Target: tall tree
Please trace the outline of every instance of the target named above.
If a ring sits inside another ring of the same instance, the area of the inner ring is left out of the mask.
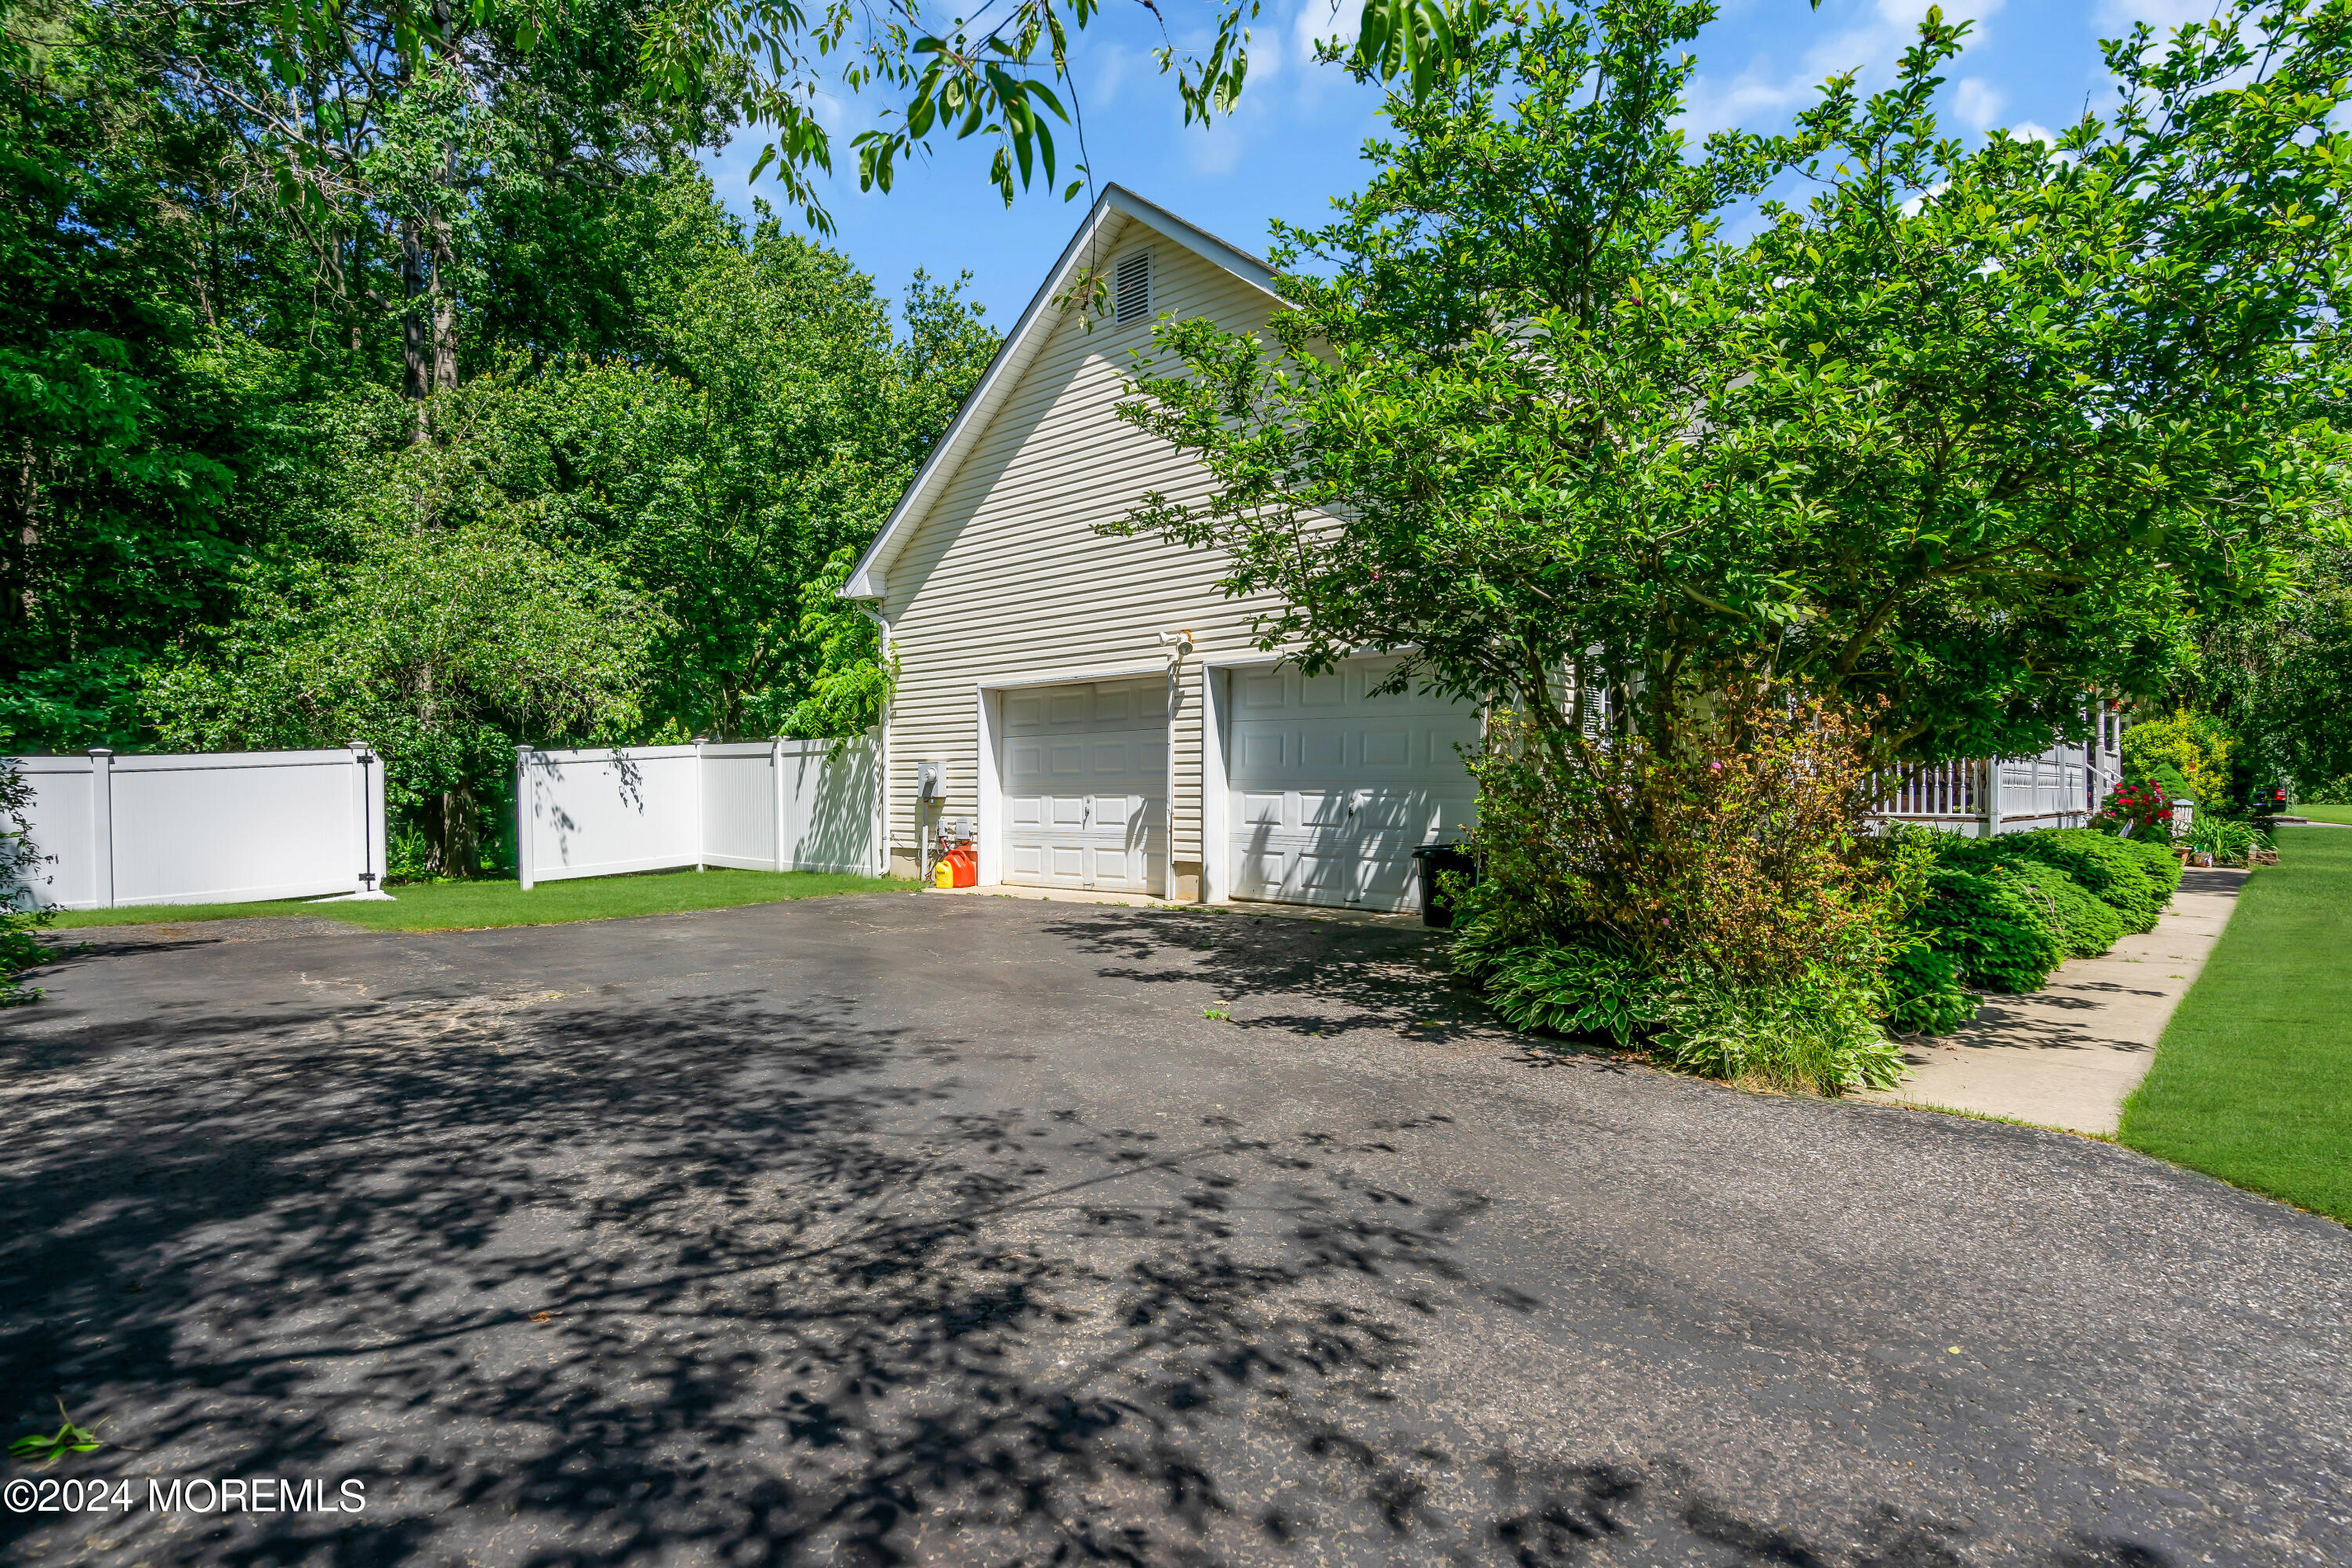
[[[264,355],[195,353],[203,325],[187,302],[204,298],[177,224],[157,206],[151,183],[109,158],[110,86],[101,70],[38,68],[14,30],[0,36],[0,718],[28,736],[61,731],[93,740],[121,737],[129,668],[177,622],[212,609],[241,545],[229,493],[244,465],[236,436],[247,392],[273,374]]]
[[[1866,99],[1836,78],[1786,138],[1716,137],[1696,156],[1677,130],[1691,40],[1714,7],[1696,0],[1591,0],[1508,15],[1436,95],[1390,99],[1397,139],[1369,147],[1376,175],[1327,229],[1284,236],[1286,310],[1263,338],[1198,321],[1167,324],[1122,416],[1201,459],[1214,481],[1204,500],[1150,497],[1122,526],[1223,552],[1229,591],[1271,596],[1259,636],[1319,667],[1359,649],[1406,653],[1399,676],[1500,710],[1479,807],[1488,874],[1467,955],[1560,944],[1545,985],[1700,998],[1707,1039],[1776,1039],[1838,1066],[1830,1081],[1877,1073],[1875,977],[1902,943],[1862,828],[1868,791],[1842,788],[1831,809],[1797,811],[1763,782],[1787,774],[1864,782],[1892,763],[2042,751],[2054,731],[2084,734],[2089,692],[2157,687],[2186,658],[2194,616],[2255,591],[2305,539],[2341,529],[2333,504],[2352,146],[2337,125],[2352,68],[2352,5],[2241,0],[2221,21],[2158,40],[2143,28],[2106,50],[2122,101],[2047,143],[1943,135],[1930,106],[1967,30],[1930,10],[1891,88]],[[1759,876],[1801,922],[1741,921],[1710,945],[1706,912]],[[1813,754],[1776,735],[1789,712],[1820,715]],[[1800,204],[1763,198],[1792,172],[1814,193]],[[1735,242],[1726,220],[1758,213],[1761,231]]]
[[[2343,369],[2339,333],[2351,146],[2329,119],[2346,100],[2352,7],[2283,0],[2158,43],[2144,28],[2107,50],[2123,101],[2048,144],[1996,134],[1976,146],[1939,133],[1929,105],[1967,29],[1931,12],[1891,89],[1864,101],[1840,78],[1784,140],[1718,137],[1693,162],[1676,129],[1688,41],[1714,7],[1669,0],[1599,0],[1564,12],[1513,16],[1442,99],[1390,101],[1401,140],[1368,149],[1380,173],[1328,229],[1286,237],[1291,299],[1268,343],[1192,321],[1158,336],[1181,370],[1147,374],[1123,415],[1202,458],[1219,482],[1204,504],[1152,500],[1128,525],[1229,552],[1231,590],[1281,595],[1261,631],[1327,660],[1351,647],[1407,648],[1439,687],[1517,706],[1570,766],[1581,743],[1577,699],[1600,671],[1625,717],[1664,745],[1706,719],[1706,693],[1759,671],[1869,710],[1889,759],[2039,750],[2090,690],[2152,685],[2182,654],[2189,610],[2248,591],[2304,532],[2336,527],[2323,501]],[[1790,166],[1818,186],[1802,206],[1767,203],[1759,237],[1729,244],[1721,221]]]
[[[669,74],[657,90],[640,65],[636,43],[651,8],[629,0],[600,0],[545,11],[388,5],[271,7],[137,0],[89,17],[103,45],[139,64],[163,110],[215,128],[242,197],[269,203],[307,250],[325,324],[357,352],[379,321],[396,324],[404,390],[415,400],[456,384],[464,372],[467,321],[521,298],[565,293],[548,275],[494,276],[495,265],[531,261],[552,275],[566,258],[511,243],[517,227],[590,233],[626,216],[635,186],[673,157],[722,141],[730,121],[724,65],[712,79]],[[529,325],[568,337],[558,311]]]

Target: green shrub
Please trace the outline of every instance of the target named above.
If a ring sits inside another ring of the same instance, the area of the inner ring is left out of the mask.
[[[2212,854],[2218,863],[2245,864],[2251,850],[2273,848],[2271,837],[2244,821],[2200,815],[2191,824],[2187,841],[2190,850]]]
[[[1901,926],[1906,904],[1872,815],[1884,784],[1859,720],[1760,682],[1715,693],[1695,733],[1670,746],[1636,733],[1569,755],[1518,715],[1490,713],[1474,842],[1482,879],[1455,906],[1455,970],[1484,986],[1499,1016],[1521,1027],[1605,1036],[1682,1068],[1829,1093],[1886,1078],[1900,1059],[1874,1022],[1887,959],[1908,941]]]
[[[1933,932],[1936,945],[1957,960],[1962,977],[1973,987],[2024,994],[2039,989],[2065,955],[2065,948],[2042,910],[1997,866],[1981,872],[1946,863],[1930,871],[1928,897],[1916,919]]]
[[[1899,1034],[1938,1035],[1951,1033],[1976,1015],[1980,1000],[1962,986],[1960,963],[1925,937],[1895,957],[1887,967],[1887,1027]]]
[[[2150,770],[2149,778],[2160,788],[2167,801],[2178,801],[2184,798],[2202,804],[2207,796],[2191,779],[2168,763],[2159,763]]]
[[[2227,798],[2231,755],[2236,748],[2235,737],[2213,717],[2180,710],[2166,717],[2143,721],[2126,727],[2120,741],[2125,769],[2135,776],[2153,776],[2162,780],[2168,772],[2196,800],[2219,802]]]
[[[1906,1069],[1901,1053],[1876,1021],[1880,994],[1849,973],[1819,968],[1796,983],[1766,987],[1738,984],[1717,976],[1694,976],[1673,992],[1654,1037],[1654,1047],[1675,1068],[1706,1076],[1833,1095],[1862,1088],[1892,1088]]]
[[[1939,863],[1986,874],[1998,868],[2036,865],[2054,869],[2082,891],[2107,905],[2122,919],[2122,931],[2149,931],[2179,882],[2179,865],[2158,840],[2132,841],[2091,829],[2063,829],[2000,836],[1989,839],[1951,838],[1937,849]],[[2105,923],[2092,917],[2092,930],[2103,929]],[[2070,951],[2081,944],[2069,938]],[[2063,895],[2052,895],[2071,907]]]
[[[1467,962],[1483,976],[1489,1003],[1513,1026],[1570,1035],[1605,1035],[1622,1046],[1641,1047],[1681,1071],[1826,1094],[1894,1084],[1904,1070],[1901,1055],[1874,1019],[1880,997],[1864,976],[1823,967],[1770,986],[1749,984],[1694,966],[1661,974],[1623,952],[1546,942],[1502,949],[1473,941]]]
[[[1488,1003],[1514,1027],[1548,1030],[1564,1036],[1608,1035],[1622,1047],[1635,1044],[1645,1026],[1654,1021],[1659,987],[1637,959],[1591,947],[1540,942],[1496,950],[1479,940],[1481,926],[1475,924],[1454,946],[1455,968],[1485,982]],[[1484,930],[1500,929],[1490,921]]]
[[[2173,853],[2169,838],[2166,837],[2119,840],[2141,857],[2143,870],[2160,889],[2163,900],[2168,901],[2179,886],[2184,868],[2182,861]]]
[[[43,993],[19,980],[18,973],[45,961],[47,954],[32,932],[54,918],[54,911],[37,905],[33,885],[44,876],[39,869],[45,858],[32,844],[27,816],[32,800],[31,787],[12,758],[0,755],[0,1006],[16,1005],[38,999]],[[8,731],[0,730],[0,749],[12,739]]]
[[[2065,952],[2073,957],[2096,956],[2108,951],[2123,934],[2123,917],[2053,866],[2021,858],[1996,868],[1990,875],[2009,880],[2041,914]]]
[[[2122,839],[2087,828],[2041,831],[2000,837],[1991,842],[2005,856],[2034,859],[2056,868],[2122,916],[2124,931],[2138,933],[2152,930],[2171,889],[2154,876],[2148,858]],[[2168,867],[2173,863],[2168,854],[2164,857]]]

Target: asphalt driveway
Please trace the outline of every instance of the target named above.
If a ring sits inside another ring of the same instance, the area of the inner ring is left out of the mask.
[[[0,1514],[0,1557],[29,1563],[1036,1563],[2315,1564],[2352,1563],[2352,1232],[2097,1142],[1895,1109],[1758,1097],[1527,1046],[1448,995],[1429,939],[1404,928],[898,894],[586,925],[400,937],[293,923],[113,934],[45,975],[51,1001],[0,1018],[0,1413],[14,1436],[66,1405],[111,1445],[46,1475],[110,1482],[103,1512]],[[341,1511],[250,1512],[257,1477],[332,1498]],[[215,1482],[160,1509],[149,1481]],[[246,1507],[200,1510],[226,1478]]]

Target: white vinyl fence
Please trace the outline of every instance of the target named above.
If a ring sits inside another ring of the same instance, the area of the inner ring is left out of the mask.
[[[877,744],[871,736],[847,742],[787,740],[562,751],[517,749],[517,836],[520,880],[526,889],[538,881],[702,866],[879,875],[882,869]]]
[[[31,838],[47,859],[35,873],[31,889],[38,903],[72,910],[141,905],[252,901],[379,890],[385,867],[383,767],[373,751],[357,745],[342,750],[196,754],[116,754],[101,749],[77,755],[14,758],[32,788]]]

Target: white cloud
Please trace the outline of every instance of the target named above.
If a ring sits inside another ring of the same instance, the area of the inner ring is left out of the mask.
[[[2006,95],[1981,77],[1969,77],[1958,81],[1953,91],[1954,110],[1972,127],[1981,132],[1991,124],[2006,103]]]
[[[1875,11],[1883,21],[1909,34],[1915,33],[1927,13],[1939,0],[1876,0]],[[1982,22],[2003,9],[2004,0],[1977,0],[1974,5],[1959,0],[1955,4],[1945,7],[1947,20],[1971,19]]]
[[[1760,131],[1811,100],[1824,79],[1856,69],[1864,92],[1885,85],[1935,0],[1868,0],[1835,34],[1808,47],[1793,68],[1782,67],[1778,59],[1758,55],[1727,82],[1702,69],[1690,82],[1682,128],[1696,140],[1718,130],[1740,126]],[[1948,19],[1976,21],[1966,42],[1971,47],[1985,40],[1984,21],[2001,11],[2006,0],[1954,0],[1943,5]],[[1971,97],[1964,81],[1957,101],[1963,115],[1980,130],[1999,113],[2002,96],[1980,79],[1969,79],[1978,84],[1978,96]],[[1707,58],[1708,39],[1702,36],[1697,48],[1703,61]]]
[[[2097,24],[2102,29],[2126,30],[2136,22],[2146,22],[2163,33],[2181,26],[2212,19],[2219,12],[2214,0],[2103,0],[2097,10]]]
[[[2008,128],[2011,138],[2020,141],[2032,141],[2053,146],[2058,139],[2049,129],[2035,121],[2022,121]]]

